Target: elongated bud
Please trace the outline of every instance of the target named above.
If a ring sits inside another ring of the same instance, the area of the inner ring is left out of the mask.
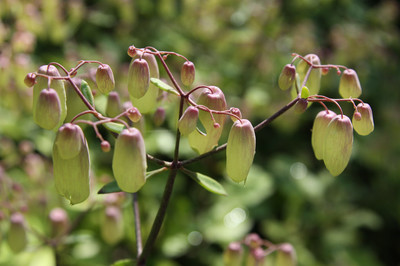
[[[181,71],[181,80],[184,85],[188,86],[192,85],[195,79],[195,65],[190,61],[186,61],[183,65]]]
[[[313,68],[310,74],[306,83],[311,95],[318,94],[320,89],[320,85],[322,73],[321,72],[321,68]],[[297,69],[300,76],[300,79],[302,83],[304,79],[305,78],[310,66],[308,63],[303,60],[299,62]],[[305,56],[305,60],[306,59],[314,65],[319,65],[321,64],[320,60],[318,56],[314,54],[309,54]]]
[[[56,236],[60,236],[64,234],[67,230],[69,225],[69,220],[67,212],[63,209],[59,208],[53,208],[49,214],[49,219],[51,223],[53,237]]]
[[[111,245],[116,243],[122,239],[124,233],[123,226],[123,219],[121,211],[118,207],[112,206],[107,206],[105,210],[104,217],[101,226],[101,235],[105,242]]]
[[[234,123],[230,131],[227,143],[226,156],[226,167],[228,176],[234,181],[239,183],[246,180],[248,173],[253,162],[255,151],[255,143],[256,141],[254,129],[250,122],[246,119],[242,119],[241,121],[239,120]]]
[[[37,100],[36,110],[33,117],[35,122],[42,128],[50,130],[56,127],[59,123],[61,116],[61,105],[60,100],[57,93],[54,89],[50,88],[51,89],[43,89],[40,93]]]
[[[65,84],[65,88],[67,101],[66,100],[67,110],[67,115],[65,119],[65,122],[69,122],[78,114],[88,109],[87,108],[87,107],[79,96],[70,82],[66,82]],[[81,90],[82,79],[78,78],[73,78],[72,80],[79,90]],[[87,114],[82,116],[81,115],[80,119],[85,120],[90,120],[91,116],[90,114]]]
[[[286,90],[290,88],[293,84],[295,80],[296,73],[296,69],[294,65],[290,64],[287,64],[283,69],[279,77],[278,84],[280,89],[282,90]]]
[[[29,73],[25,76],[24,81],[24,82],[27,87],[31,87],[34,86],[34,85],[36,81],[36,74],[34,73]]]
[[[353,128],[352,124],[350,120],[347,116],[343,115],[336,115],[329,124],[326,130],[326,134],[324,148],[323,159],[326,167],[333,176],[338,176],[346,167],[349,161],[351,155],[353,142]]]
[[[65,123],[62,127],[59,128],[55,141],[55,145],[57,145],[58,150],[59,154],[62,159],[69,159],[77,156],[80,152],[84,143],[84,135],[82,129],[77,125],[69,123]]]
[[[374,129],[374,123],[372,110],[369,104],[365,103],[361,103],[357,105],[357,110],[358,111],[354,113],[352,121],[355,131],[360,135],[364,135],[362,136],[369,135]],[[357,119],[356,114],[358,112],[360,115],[359,119]]]
[[[362,90],[358,77],[357,72],[352,69],[348,69],[344,70],[340,80],[339,88],[339,92],[342,97],[345,98],[356,98],[360,96],[362,92]]]
[[[185,136],[188,135],[196,129],[198,119],[199,115],[199,112],[197,108],[193,106],[189,106],[185,111],[181,117],[178,122],[178,127],[181,134]]]
[[[295,266],[297,263],[297,258],[295,250],[292,245],[288,243],[284,243],[284,244],[279,245],[279,250],[278,248],[275,264],[275,266]]]
[[[7,241],[10,248],[14,253],[17,253],[22,251],[26,248],[27,244],[27,237],[25,225],[25,220],[24,216],[20,213],[13,213],[10,218],[10,225],[8,233],[8,237]]]
[[[324,148],[326,135],[326,131],[328,127],[329,124],[336,115],[333,111],[327,110],[323,110],[325,111],[320,111],[315,118],[312,130],[312,137],[311,142],[315,157],[319,160],[323,159]]]
[[[150,73],[149,66],[146,60],[137,58],[139,59],[134,59],[129,68],[128,81],[128,89],[130,96],[134,97],[135,98],[139,98],[143,97],[146,93],[149,87],[150,83]]]
[[[233,242],[231,243],[230,243],[225,251],[223,256],[224,266],[240,266],[242,265],[243,255],[243,249],[240,243],[238,242]]]
[[[115,87],[115,83],[114,76],[112,70],[109,65],[105,64],[102,64],[98,66],[96,73],[96,79],[97,87],[100,92],[104,94],[107,94],[112,91]]]
[[[259,247],[258,248],[250,250],[249,254],[248,254],[246,262],[246,266],[260,266],[264,265],[266,256],[267,255],[263,248]]]
[[[122,112],[122,106],[120,100],[119,94],[115,91],[113,91],[108,94],[106,110],[106,115],[110,117],[114,117],[118,115]]]
[[[162,107],[158,107],[155,112],[153,116],[154,125],[156,126],[160,126],[164,123],[166,115],[165,109]]]
[[[123,129],[116,140],[112,165],[114,176],[119,186],[123,191],[130,192],[137,192],[145,183],[145,178],[147,166],[145,144],[142,136],[139,130],[135,128]]]

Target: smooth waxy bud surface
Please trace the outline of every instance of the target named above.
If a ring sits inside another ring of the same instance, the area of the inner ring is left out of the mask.
[[[181,80],[184,85],[188,86],[192,85],[195,79],[195,67],[193,63],[189,61],[186,61],[183,65],[181,71]]]
[[[321,68],[313,68],[310,74],[306,83],[311,95],[314,95],[319,93],[321,80],[322,73],[321,72]],[[303,60],[299,62],[297,69],[300,76],[300,79],[302,83],[309,69],[310,65],[309,64]],[[306,59],[314,65],[319,65],[321,64],[320,60],[318,56],[314,54],[309,54],[305,56],[305,60]]]
[[[84,143],[84,135],[82,129],[77,125],[68,123],[60,127],[57,134],[55,141],[55,145],[57,145],[58,151],[62,159],[69,159],[77,156],[80,152]]]
[[[238,242],[231,242],[225,251],[223,256],[224,266],[240,266],[242,265],[243,255],[243,249],[240,243]]]
[[[296,69],[294,65],[288,64],[283,68],[278,80],[278,85],[280,89],[285,90],[289,89],[293,84],[295,80],[296,73]]]
[[[324,148],[323,159],[326,167],[330,173],[334,176],[338,176],[346,167],[349,161],[351,155],[353,142],[353,128],[352,124],[350,120],[347,116],[343,115],[336,115],[329,124],[326,130],[326,134]]]
[[[197,108],[193,106],[189,106],[185,111],[181,117],[178,122],[178,127],[181,134],[185,136],[188,135],[196,129],[198,119],[199,115],[199,112]]]
[[[110,117],[114,117],[118,115],[122,112],[122,106],[120,100],[119,94],[117,92],[113,91],[108,94],[106,110],[106,115]]]
[[[68,214],[67,213],[64,209],[59,208],[56,208],[52,209],[49,215],[49,219],[51,223],[53,236],[59,236],[66,232],[68,228],[69,222]]]
[[[45,129],[50,130],[56,127],[59,123],[61,116],[61,105],[60,100],[57,93],[54,89],[50,88],[51,89],[43,89],[40,93],[37,100],[36,109],[34,113],[34,121],[41,127]]]
[[[246,118],[241,120],[237,120],[233,125],[230,131],[227,143],[226,154],[226,167],[228,176],[235,182],[241,182],[246,180],[248,173],[253,162],[255,151],[255,145],[256,141],[254,129],[250,122]]]
[[[362,90],[358,77],[357,72],[352,69],[348,69],[344,70],[340,80],[339,88],[339,92],[342,97],[345,98],[356,98],[360,96],[362,92]]]
[[[357,105],[357,112],[354,113],[352,121],[355,131],[360,135],[364,135],[362,136],[369,135],[374,129],[374,123],[372,110],[369,104],[365,103],[361,103]],[[359,115],[357,120],[357,118],[357,113],[359,113]]]
[[[146,93],[149,87],[150,83],[150,73],[149,66],[146,60],[138,58],[139,59],[134,59],[129,68],[128,81],[128,89],[130,96],[135,98],[139,98],[143,97]]]
[[[328,110],[323,110],[325,111],[320,111],[315,118],[312,130],[312,146],[315,156],[318,160],[322,160],[323,158],[324,148],[326,135],[326,131],[328,127],[329,124],[336,115],[337,114],[332,111]]]
[[[297,263],[297,258],[295,250],[292,245],[288,243],[285,243],[280,245],[278,250],[276,259],[275,264],[275,266],[295,266]]]
[[[8,233],[8,237],[7,241],[10,248],[14,253],[17,253],[22,251],[26,248],[27,242],[27,237],[25,225],[25,220],[24,216],[20,213],[13,213],[10,218],[10,225]]]
[[[166,115],[166,112],[164,108],[162,107],[158,107],[155,112],[153,116],[153,119],[155,126],[160,126],[164,123]]]
[[[102,237],[105,241],[107,243],[111,245],[116,243],[120,240],[122,239],[124,233],[123,226],[123,219],[121,211],[118,207],[112,206],[107,206],[105,210],[104,217],[101,226],[101,233]]]
[[[98,66],[96,73],[96,79],[97,87],[100,92],[104,94],[107,94],[112,91],[115,87],[115,83],[114,76],[112,70],[110,66],[106,64],[103,64]]]
[[[36,78],[36,74],[34,73],[28,73],[24,79],[24,82],[27,87],[32,87],[35,83]]]
[[[126,114],[129,119],[133,122],[135,123],[139,121],[140,120],[142,116],[139,110],[135,107],[131,107]]]
[[[123,191],[130,192],[137,192],[145,183],[145,178],[147,166],[145,144],[142,136],[139,130],[135,128],[130,128],[123,130],[116,140],[112,165],[114,176],[119,186]]]

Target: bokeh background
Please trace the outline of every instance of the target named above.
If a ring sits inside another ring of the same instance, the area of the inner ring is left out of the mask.
[[[320,56],[322,63],[342,64],[357,70],[363,89],[362,99],[370,104],[374,110],[375,131],[365,138],[355,134],[352,158],[346,170],[339,177],[332,177],[321,162],[314,158],[310,141],[313,118],[322,108],[314,104],[303,114],[288,112],[258,134],[255,163],[245,186],[232,184],[225,176],[223,153],[194,164],[190,168],[212,176],[225,186],[230,196],[224,197],[211,194],[183,175],[179,175],[165,224],[148,265],[222,265],[222,253],[229,242],[242,240],[247,233],[256,233],[274,243],[289,242],[296,248],[299,265],[400,265],[400,104],[400,66],[399,5],[397,1],[325,0],[259,0],[230,1],[226,0],[195,1],[175,0],[34,0],[1,0],[0,8],[0,265],[53,265],[57,259],[59,265],[109,265],[116,260],[135,256],[135,241],[129,195],[112,199],[95,193],[101,186],[111,180],[111,153],[102,153],[92,130],[85,129],[91,151],[92,163],[92,195],[86,203],[72,206],[56,194],[52,179],[51,152],[54,133],[41,129],[33,123],[31,112],[32,90],[25,87],[23,80],[26,73],[36,71],[40,65],[56,61],[71,69],[79,59],[99,60],[113,67],[119,92],[126,90],[126,76],[129,59],[126,52],[128,46],[144,47],[150,45],[158,49],[179,52],[195,63],[197,72],[196,84],[216,85],[224,91],[230,106],[241,107],[245,116],[256,124],[276,111],[290,100],[290,95],[278,89],[277,78],[283,66],[291,61],[291,52],[302,54],[314,53]],[[139,195],[143,235],[147,236],[161,196],[166,175],[158,175],[151,178]],[[56,206],[65,209],[71,222],[77,221],[73,231],[63,240],[63,244],[53,248],[46,241],[51,234],[48,215]],[[166,159],[171,157],[173,135],[167,122],[159,129],[148,126],[148,152]],[[14,254],[7,245],[10,214],[22,212],[27,222],[28,245],[24,251]],[[105,206],[114,205],[123,213],[124,235],[113,244],[103,237]],[[337,98],[338,76],[332,70],[322,81],[321,94]],[[177,75],[182,61],[171,57],[167,61]],[[195,156],[183,143],[182,158]],[[345,111],[351,116],[351,106],[345,106]]]

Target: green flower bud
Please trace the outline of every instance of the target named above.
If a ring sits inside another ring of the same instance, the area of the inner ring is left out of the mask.
[[[123,129],[116,140],[112,165],[114,176],[119,186],[123,191],[130,192],[137,192],[145,183],[145,178],[147,166],[145,144],[142,136],[139,130],[135,128]]]
[[[253,162],[255,151],[255,145],[256,141],[254,129],[251,123],[246,118],[241,120],[237,120],[233,125],[230,131],[227,143],[226,154],[226,167],[228,176],[235,182],[241,182],[246,180],[248,173]]]
[[[45,129],[50,130],[56,127],[59,123],[61,115],[61,105],[60,100],[57,93],[54,89],[50,88],[51,89],[43,89],[40,93],[38,97],[36,106],[36,110],[33,114],[34,121],[41,127]]]
[[[374,123],[372,110],[369,104],[365,103],[361,103],[357,105],[357,110],[354,114],[352,120],[355,131],[360,135],[364,135],[362,136],[369,135],[374,129]],[[357,111],[359,113],[361,117],[357,120],[357,114],[356,116]]]
[[[294,107],[294,111],[299,114],[304,113],[306,110],[308,106],[308,101],[304,98],[300,98],[297,102]]]
[[[311,141],[315,156],[318,160],[322,160],[323,159],[324,147],[326,135],[326,131],[329,124],[336,115],[333,111],[327,110],[323,110],[325,111],[320,111],[315,118],[312,130],[312,137]]]
[[[306,83],[311,95],[314,95],[319,93],[321,80],[322,73],[321,72],[321,68],[313,68],[310,74]],[[299,73],[301,82],[303,82],[304,79],[308,71],[309,67],[308,63],[303,60],[301,60],[298,65],[297,68],[297,72]],[[306,59],[314,65],[319,65],[321,64],[320,60],[318,56],[314,54],[309,54],[305,56],[305,60]]]
[[[258,248],[250,250],[250,251],[247,257],[246,264],[244,265],[249,266],[260,266],[264,265],[265,261],[265,259],[267,255],[263,248],[259,247]]]
[[[129,68],[128,81],[128,90],[131,97],[135,98],[139,98],[143,97],[146,93],[149,87],[150,83],[150,73],[149,66],[146,60],[138,58],[139,59],[134,59]]]
[[[124,233],[123,222],[121,210],[117,207],[113,206],[108,206],[105,210],[104,217],[101,226],[101,235],[104,240],[106,243],[111,245],[115,244],[120,241],[123,237]]]
[[[185,136],[189,135],[192,132],[196,129],[198,118],[199,116],[199,112],[197,108],[193,106],[189,106],[182,115],[178,122],[178,127],[181,134]]]
[[[324,146],[323,159],[326,167],[333,176],[337,176],[343,172],[349,161],[351,154],[352,150],[353,138],[353,128],[352,124],[350,120],[347,116],[343,115],[336,115],[329,124],[327,130],[326,128],[326,133]]]
[[[36,74],[34,73],[29,73],[25,76],[24,81],[24,82],[27,87],[31,87],[34,86],[34,85],[36,81]]]
[[[356,72],[352,69],[347,69],[345,70],[344,70],[340,80],[339,88],[339,92],[342,97],[345,98],[356,98],[360,96],[362,92],[362,89]]]
[[[249,234],[245,237],[244,242],[250,249],[255,249],[259,247],[263,244],[263,241],[258,234],[254,233],[250,233],[252,234]]]
[[[100,92],[104,94],[107,94],[112,91],[115,87],[115,83],[114,76],[112,70],[109,65],[105,64],[102,64],[98,66],[96,73],[96,79],[97,87]]]
[[[9,228],[7,241],[10,248],[14,253],[18,253],[22,251],[26,248],[27,244],[27,237],[25,225],[25,220],[24,216],[20,213],[13,213],[10,218],[10,226]]]
[[[81,128],[77,125],[69,123],[67,123],[62,126],[59,129],[56,136],[55,143],[57,146],[59,154],[62,159],[70,159],[77,156],[80,152],[85,142],[83,132]]]
[[[283,69],[279,77],[278,84],[280,89],[282,90],[286,90],[290,88],[293,84],[295,80],[296,73],[296,69],[294,65],[290,64],[287,64]]]
[[[161,126],[164,122],[166,117],[166,113],[164,108],[162,107],[158,107],[155,112],[153,116],[154,125],[157,126]]]
[[[140,120],[142,116],[139,110],[135,107],[131,107],[126,114],[127,116],[131,121],[135,123],[139,122],[139,120]]]
[[[243,255],[243,249],[240,243],[238,242],[231,242],[225,251],[223,256],[224,266],[240,266],[242,265]]]
[[[242,116],[241,112],[239,108],[232,107],[231,109],[230,107],[230,112],[235,115],[241,119],[242,117]],[[234,122],[237,121],[237,118],[233,116],[230,116],[232,121]]]
[[[52,209],[49,215],[49,219],[51,223],[52,231],[52,235],[53,237],[62,236],[68,229],[69,224],[69,220],[67,212],[63,209],[59,208],[55,208],[53,209]]]
[[[183,65],[181,71],[181,79],[182,83],[186,86],[188,86],[192,85],[195,79],[195,65],[190,61],[186,61]]]
[[[279,245],[279,250],[278,248],[275,264],[275,266],[295,266],[297,263],[297,259],[295,250],[292,245],[288,243],[284,243],[284,244]]]
[[[114,117],[118,115],[122,112],[122,106],[120,100],[119,94],[115,91],[113,91],[108,94],[106,110],[106,115],[110,117]]]
[[[73,87],[70,82],[66,82],[65,85],[66,96],[67,114],[65,120],[65,122],[69,122],[78,114],[88,109],[87,108],[87,107],[83,102]],[[82,80],[78,78],[73,78],[72,80],[76,85],[80,90],[81,88]],[[80,119],[85,120],[90,120],[92,115],[91,114],[87,114],[82,116],[81,115]]]
[[[101,142],[101,148],[103,152],[109,152],[111,149],[110,143],[109,142],[104,140],[104,141]]]

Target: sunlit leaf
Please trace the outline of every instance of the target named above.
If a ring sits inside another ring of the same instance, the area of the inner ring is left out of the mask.
[[[200,185],[207,190],[215,194],[227,196],[227,193],[221,184],[214,179],[210,177],[200,173],[195,173],[183,168],[182,171],[197,182]]]
[[[180,95],[179,94],[174,88],[160,80],[161,79],[155,78],[151,78],[150,80],[152,84],[153,84],[159,88],[160,89],[167,92],[172,93],[176,95]]]
[[[120,134],[124,128],[124,125],[117,123],[112,122],[108,122],[103,124],[105,128],[106,128],[111,131],[115,133]]]

